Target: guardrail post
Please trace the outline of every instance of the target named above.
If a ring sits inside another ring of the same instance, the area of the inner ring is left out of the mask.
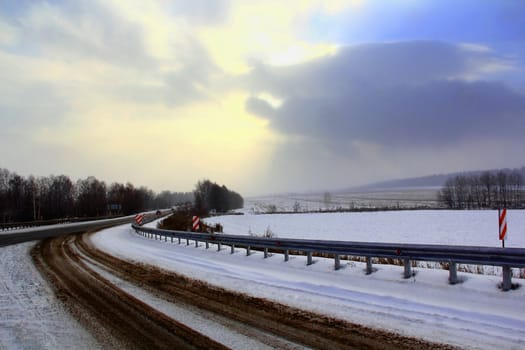
[[[404,260],[404,275],[403,275],[405,279],[410,278],[412,276],[411,269],[410,259],[406,258]]]
[[[207,240],[205,243],[206,249],[209,249],[209,243]]]
[[[372,258],[368,256],[365,258],[366,262],[366,274],[368,275],[373,273],[372,260]]]
[[[187,244],[189,247],[189,239],[187,237],[186,242],[187,240]]]
[[[179,246],[181,243],[181,239],[182,238],[178,237],[178,242]]]
[[[233,243],[231,246],[231,254],[234,254],[235,252],[235,246]]]
[[[247,246],[246,251],[246,255],[249,256],[251,255],[251,250],[250,246]]]
[[[284,260],[285,262],[289,261],[289,250],[285,250],[284,253]]]
[[[312,252],[307,252],[307,265],[309,265],[313,264],[312,256]]]
[[[217,251],[220,251],[221,249],[221,243],[218,243],[217,246]]]
[[[458,283],[457,272],[457,264],[454,262],[450,262],[449,265],[449,284],[454,284]]]
[[[200,241],[196,240],[195,241],[195,246],[196,248],[199,247],[198,242]]]
[[[511,289],[512,287],[511,279],[512,275],[511,267],[507,265],[503,265],[505,266],[502,266],[503,272],[502,291],[507,291]]]
[[[167,242],[167,235],[163,236],[165,237],[165,242]]]
[[[264,257],[265,259],[268,258],[268,248],[264,248]]]
[[[340,268],[340,256],[337,254],[335,254],[335,258],[334,267],[335,270],[339,270]]]

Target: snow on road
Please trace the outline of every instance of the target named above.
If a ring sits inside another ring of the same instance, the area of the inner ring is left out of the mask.
[[[24,243],[0,248],[0,349],[63,349],[86,348],[94,349],[99,347],[91,335],[78,324],[62,306],[53,294],[49,286],[36,269],[32,262],[29,252],[34,243]]]
[[[180,245],[162,241],[149,240],[134,233],[129,226],[124,225],[101,232],[93,237],[95,244],[103,250],[120,257],[157,265],[167,269],[223,287],[351,321],[429,340],[448,343],[474,349],[516,349],[525,347],[525,287],[505,293],[497,289],[500,277],[459,273],[463,283],[452,286],[447,283],[448,271],[418,268],[413,279],[401,279],[402,267],[379,265],[377,272],[368,276],[364,274],[364,265],[354,262],[347,262],[339,272],[333,270],[333,260],[317,258],[312,266],[306,266],[305,257],[295,256],[285,263],[280,253],[264,260],[263,254],[257,252],[248,257],[243,249],[237,249],[233,256],[228,248],[217,252],[214,245],[206,250],[203,243],[197,249],[193,243]]]
[[[197,249],[192,242],[189,246],[149,240],[135,234],[127,224],[101,232],[94,236],[95,243],[102,249],[121,257],[157,265],[213,284],[359,323],[431,340],[444,342],[474,349],[525,349],[525,283],[517,278],[512,281],[522,284],[521,288],[504,293],[496,288],[502,277],[458,273],[463,283],[452,286],[447,284],[448,271],[417,268],[415,278],[401,279],[402,267],[375,265],[378,271],[368,277],[363,273],[364,266],[356,262],[347,262],[340,271],[333,271],[333,260],[317,258],[312,266],[306,266],[305,257],[293,256],[286,264],[280,254],[273,254],[268,260],[258,251],[248,258],[243,249],[237,249],[233,256],[227,248],[218,253],[213,245],[207,251],[203,244]],[[269,227],[277,236],[371,241],[395,241],[410,242],[472,244],[500,246],[496,239],[497,229],[494,211],[459,212],[437,211],[405,212],[290,215],[251,215],[214,218],[225,225],[226,232],[238,234],[262,233]],[[0,349],[47,349],[98,348],[99,344],[63,308],[32,263],[29,252],[34,242],[0,248]],[[508,216],[509,230],[508,246],[525,247],[525,211],[510,211]]]

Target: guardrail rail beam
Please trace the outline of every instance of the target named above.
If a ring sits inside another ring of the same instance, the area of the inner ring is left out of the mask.
[[[497,266],[502,267],[503,281],[498,285],[504,292],[513,289],[512,280],[512,268],[525,268],[525,248],[512,248],[465,246],[384,243],[372,242],[358,242],[273,238],[256,237],[221,234],[198,233],[164,230],[131,224],[136,233],[157,240],[157,235],[166,239],[168,235],[172,238],[177,237],[179,245],[184,238],[188,246],[190,240],[194,240],[197,248],[199,241],[210,242],[217,245],[217,251],[221,251],[221,244],[230,245],[232,255],[236,246],[245,247],[247,256],[251,256],[251,248],[258,248],[263,250],[265,259],[269,256],[270,249],[278,250],[283,252],[285,262],[289,261],[289,251],[296,251],[305,252],[307,257],[307,266],[313,264],[313,253],[324,255],[334,256],[334,266],[336,270],[341,267],[340,263],[341,255],[365,257],[366,265],[365,274],[373,274],[372,258],[402,259],[404,268],[403,277],[408,278],[413,276],[411,265],[412,261],[431,261],[443,263],[448,263],[449,274],[448,283],[455,284],[460,282],[457,273],[457,264],[467,264]]]

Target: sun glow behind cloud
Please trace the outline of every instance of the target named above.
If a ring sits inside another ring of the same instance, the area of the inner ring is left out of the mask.
[[[322,6],[322,11],[333,12],[345,7],[335,0],[323,5],[318,1],[266,2],[233,2],[220,19],[196,23],[183,14],[177,13],[169,1],[152,2],[111,0],[106,2],[80,2],[69,8],[46,2],[36,3],[21,12],[20,26],[15,29],[5,21],[0,21],[3,32],[0,43],[24,48],[28,45],[35,54],[3,54],[2,64],[19,70],[22,74],[10,74],[15,80],[41,83],[57,92],[62,106],[55,106],[62,114],[56,124],[46,122],[30,131],[26,147],[70,150],[67,164],[62,158],[50,159],[48,168],[40,171],[67,173],[79,177],[94,173],[110,181],[130,181],[151,186],[157,190],[177,186],[188,189],[201,177],[211,177],[225,183],[248,183],[244,178],[255,178],[272,154],[276,138],[268,127],[268,122],[250,114],[243,105],[249,94],[229,85],[233,76],[249,72],[253,61],[276,65],[291,65],[336,52],[337,46],[329,43],[309,43],[296,37],[309,14]],[[154,171],[145,172],[137,169],[138,164],[152,163]],[[17,171],[34,172],[27,162]],[[214,16],[204,8],[202,12],[190,16]],[[170,173],[175,172],[174,184],[170,183]],[[283,102],[270,96],[271,102]],[[29,158],[32,151],[24,152]]]
[[[300,63],[318,57],[334,53],[339,45],[331,43],[313,43],[300,38],[303,27],[308,25],[308,19],[312,12],[317,11],[332,13],[342,10],[353,4],[348,2],[332,1],[328,2],[292,0],[279,2],[257,1],[237,1],[230,14],[226,25],[215,27],[206,27],[199,31],[199,37],[210,51],[216,63],[226,71],[233,74],[240,74],[248,72],[252,62],[262,62],[274,65],[288,65]]]
[[[380,143],[382,135],[373,125],[391,125],[390,131],[412,130],[404,125],[396,126],[391,113],[374,113],[383,105],[374,99],[381,92],[392,109],[412,103],[397,103],[401,92],[411,96],[410,87],[428,83],[428,93],[420,99],[445,93],[445,84],[466,91],[500,91],[510,101],[509,114],[520,108],[520,97],[489,82],[522,76],[520,56],[500,55],[497,47],[472,35],[460,40],[440,25],[436,9],[448,20],[449,10],[429,0],[418,2],[402,0],[380,5],[362,1],[330,0],[247,1],[199,0],[191,1],[81,0],[76,2],[38,1],[7,6],[0,3],[0,17],[0,66],[2,70],[0,116],[5,125],[0,134],[7,146],[2,143],[1,166],[26,174],[64,173],[79,178],[94,175],[107,181],[129,181],[156,189],[189,190],[202,176],[229,185],[245,193],[265,192],[275,177],[281,177],[282,186],[271,190],[281,191],[298,182],[289,178],[288,164],[295,164],[294,174],[310,176],[309,188],[314,188],[321,170],[334,163],[332,184],[349,182],[352,164],[360,164],[354,178],[361,183],[384,168],[377,165],[388,160],[388,145]],[[409,40],[438,30],[450,36],[453,40]],[[354,108],[378,120],[373,123],[349,113]],[[423,115],[410,125],[427,124],[441,128]],[[409,110],[399,109],[397,119],[403,123]],[[466,5],[459,7],[458,18],[463,18]],[[407,139],[419,141],[420,130]],[[493,5],[479,14],[492,14]],[[391,15],[397,11],[410,17],[406,17]],[[16,147],[17,155],[7,150]]]

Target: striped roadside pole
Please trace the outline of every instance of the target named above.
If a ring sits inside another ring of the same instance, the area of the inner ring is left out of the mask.
[[[197,231],[199,230],[200,224],[199,225],[200,220],[198,216],[193,216],[192,219],[192,227],[193,231]]]
[[[135,221],[138,225],[142,225],[144,221],[144,214],[140,213],[142,214],[137,214],[135,217]]]
[[[503,210],[498,209],[499,221],[499,238],[502,242],[502,246],[504,249],[505,245],[505,241],[507,232],[507,224],[506,219],[507,209],[503,207]]]
[[[499,238],[502,242],[502,248],[505,248],[505,241],[507,237],[507,224],[506,220],[507,208],[498,209],[499,221]],[[513,288],[512,281],[511,283],[512,275],[512,271],[510,265],[502,265],[502,274],[503,280],[501,286],[502,291],[507,291]]]

